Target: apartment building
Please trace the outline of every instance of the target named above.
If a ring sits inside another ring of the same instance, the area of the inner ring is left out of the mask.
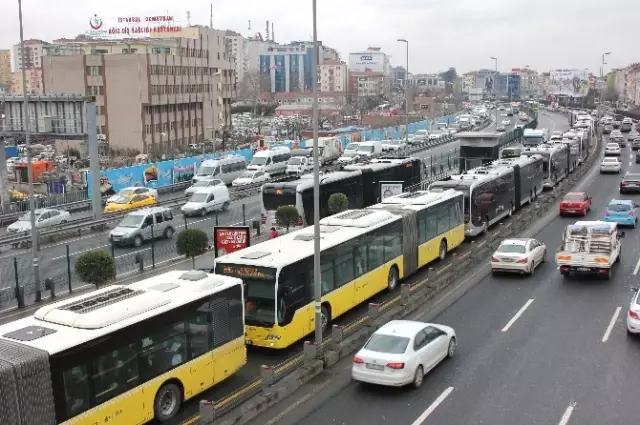
[[[235,65],[225,52],[224,31],[199,26],[186,28],[171,37],[153,37],[146,39],[68,43],[57,50],[63,52],[59,55],[47,50],[43,59],[45,93],[79,93],[95,96],[98,112],[98,133],[111,149],[132,149],[143,153],[180,151],[189,144],[220,136],[231,127],[231,105],[236,89]],[[77,55],[68,52],[83,52]]]
[[[26,92],[30,94],[40,94],[44,93],[43,86],[43,75],[42,68],[25,68],[26,80]],[[20,95],[24,93],[24,88],[22,70],[11,73],[11,80],[10,89],[11,93]]]
[[[318,87],[320,92],[343,93],[347,93],[348,81],[348,73],[346,64],[337,60],[327,60],[318,66],[317,76],[318,78]]]
[[[35,39],[24,40],[24,55],[21,51],[19,43],[13,46],[13,54],[16,70],[21,70],[23,66],[27,69],[32,68],[41,68],[41,60],[43,52],[43,48],[50,45],[51,43]]]
[[[0,50],[0,84],[5,85],[11,85],[12,80],[11,61],[11,53],[9,49],[4,50]]]

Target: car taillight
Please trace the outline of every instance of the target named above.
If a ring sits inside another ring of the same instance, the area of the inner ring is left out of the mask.
[[[354,356],[353,361],[353,363],[360,364],[364,363],[363,359],[357,356]]]
[[[630,216],[634,216],[635,214],[635,210],[631,209],[629,214]]]
[[[493,257],[491,258],[491,262],[500,262],[497,258]]]
[[[402,369],[403,369],[405,364],[403,363],[388,363],[387,366],[388,367],[392,369],[397,369],[395,370]]]
[[[608,216],[610,213],[608,209],[606,209],[605,214],[606,215]]]
[[[517,263],[524,264],[526,264],[528,262],[528,258],[524,257],[526,258],[523,258],[517,261]]]
[[[629,313],[629,317],[634,318],[632,319],[640,320],[640,317],[637,312],[630,310]]]
[[[620,184],[622,185],[620,186],[624,186],[627,185],[627,182],[623,180]]]

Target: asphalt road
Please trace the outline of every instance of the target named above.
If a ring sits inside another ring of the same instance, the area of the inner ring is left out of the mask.
[[[533,278],[517,276],[487,276],[432,321],[454,327],[459,343],[456,358],[443,362],[427,375],[420,390],[371,387],[349,382],[349,362],[325,388],[278,418],[278,425],[300,424],[311,425],[335,424],[368,425],[390,424],[399,425],[487,425],[542,424],[578,425],[631,424],[640,420],[636,391],[640,352],[640,338],[627,336],[624,323],[631,295],[630,288],[637,284],[636,274],[640,260],[640,232],[629,229],[623,242],[622,262],[610,281],[584,279],[564,280],[552,260],[563,228],[577,219],[556,217],[533,237],[546,244],[549,250],[548,261],[539,268]],[[593,207],[588,218],[601,219],[608,203],[613,197],[638,200],[640,195],[618,195],[619,175],[598,175],[596,166],[582,185],[593,199]],[[624,172],[640,170],[628,146],[622,156]],[[567,123],[557,123],[558,129],[566,129]],[[426,320],[426,312],[417,320]]]

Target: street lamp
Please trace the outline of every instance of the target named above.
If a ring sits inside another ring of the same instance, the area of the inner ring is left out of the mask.
[[[408,40],[404,39],[398,39],[397,41],[406,44],[406,59],[405,82],[404,86],[405,92],[405,142],[408,147],[409,141],[409,135],[408,131],[409,119],[409,101],[408,88],[408,84],[409,68],[408,70],[409,62],[409,45]]]
[[[497,102],[497,100],[495,92],[495,85],[497,84],[498,72],[498,61],[497,57],[491,57],[489,58],[495,61],[495,69],[494,80],[492,86],[492,90],[494,98],[494,102]],[[496,127],[498,123],[498,109],[496,106],[495,110],[495,114]]]
[[[36,301],[41,301],[41,291],[39,271],[39,256],[38,231],[36,227],[35,211],[36,207],[35,205],[32,164],[32,155],[29,124],[29,106],[27,85],[26,68],[23,21],[22,6],[22,1],[18,0],[19,23],[20,43],[20,50],[23,58],[21,67],[23,88],[23,106],[25,141],[27,157],[28,186],[29,192],[28,196],[30,212],[31,241],[32,255],[32,265],[34,273],[34,283],[36,291]]]
[[[607,56],[611,55],[611,52],[607,52],[602,54],[601,60],[600,73],[600,88],[599,92],[598,113],[598,127],[602,127],[600,125],[599,126],[602,113],[602,95],[604,84],[604,74],[603,76],[604,69],[604,65],[606,65],[605,58]],[[600,132],[602,136],[602,128]]]

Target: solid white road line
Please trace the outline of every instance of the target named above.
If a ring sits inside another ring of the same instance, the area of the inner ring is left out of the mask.
[[[412,425],[422,425],[423,423],[435,410],[450,394],[453,391],[454,387],[449,387],[412,423]]]
[[[563,415],[558,425],[567,425],[569,422],[571,416],[576,405],[575,401],[572,404],[568,406]]]
[[[502,330],[502,332],[507,332],[510,328],[524,312],[532,303],[535,299],[529,299],[525,304],[515,315],[505,326]]]
[[[640,270],[640,257],[637,262],[633,271],[633,275],[637,275]]]
[[[602,342],[605,343],[609,338],[614,326],[617,319],[621,311],[621,307],[617,307],[606,330],[602,339]]]

